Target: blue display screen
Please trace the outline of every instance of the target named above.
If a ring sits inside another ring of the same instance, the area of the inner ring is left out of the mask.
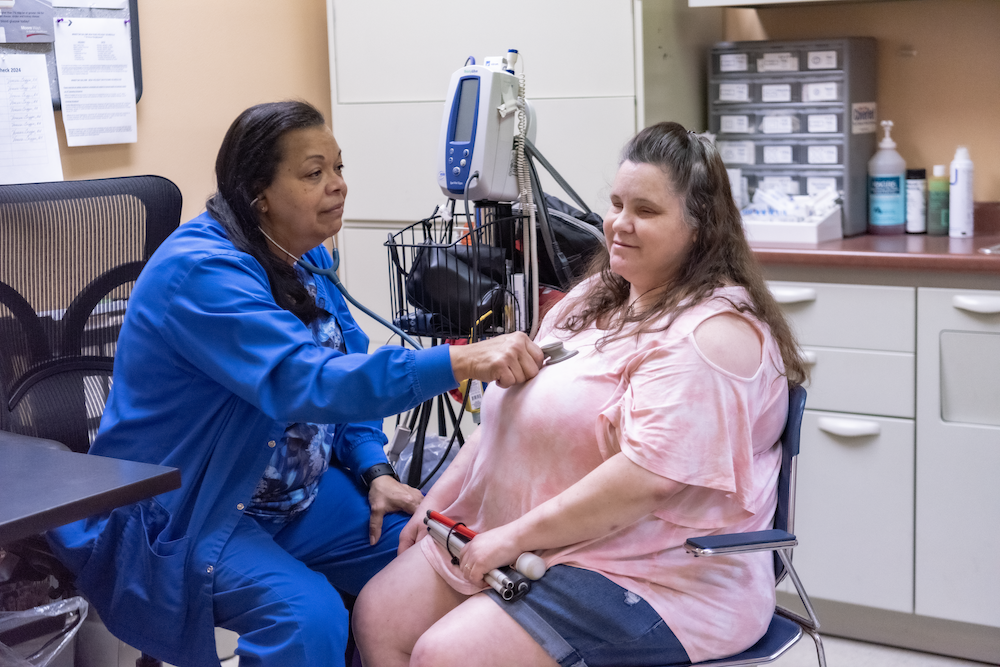
[[[461,80],[459,95],[459,101],[456,118],[453,141],[460,142],[469,142],[472,137],[478,95],[479,79],[475,77]]]

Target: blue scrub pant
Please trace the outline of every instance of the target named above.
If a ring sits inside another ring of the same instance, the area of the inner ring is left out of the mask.
[[[252,667],[343,664],[348,635],[348,614],[337,590],[356,596],[364,584],[396,555],[399,533],[410,517],[399,513],[385,516],[381,538],[376,546],[369,545],[368,528],[370,510],[366,495],[344,471],[333,467],[324,474],[314,503],[300,516],[288,524],[265,522],[243,515],[215,566],[213,599],[215,624],[240,634],[237,650],[241,667]]]

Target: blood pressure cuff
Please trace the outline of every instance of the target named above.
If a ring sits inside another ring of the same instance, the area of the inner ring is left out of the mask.
[[[503,317],[506,270],[506,258],[504,249],[483,244],[439,246],[428,242],[427,246],[416,249],[412,267],[405,280],[406,297],[410,304],[433,317],[435,331],[427,331],[429,335],[452,337],[467,337],[479,319],[491,311],[498,319]]]

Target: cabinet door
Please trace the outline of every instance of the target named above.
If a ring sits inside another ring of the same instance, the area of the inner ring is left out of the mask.
[[[800,544],[795,550],[795,565],[809,596],[908,613],[913,612],[913,420],[847,416],[842,414],[807,410],[803,420],[798,472],[795,532]]]
[[[917,407],[918,411],[916,493],[916,613],[984,625],[1000,626],[1000,427],[1000,292],[926,288],[918,289]]]
[[[345,215],[351,220],[417,222],[447,198],[437,184],[441,126],[450,78],[472,55],[480,65],[485,57],[506,55],[508,49],[517,49],[521,57],[514,71],[525,76],[525,96],[535,107],[534,144],[590,207],[602,214],[607,208],[607,185],[613,177],[621,147],[636,131],[637,104],[642,102],[642,89],[637,87],[636,53],[641,57],[641,15],[636,15],[632,0],[609,0],[588,4],[585,12],[572,0],[549,1],[515,0],[500,5],[452,0],[428,4],[397,0],[370,2],[327,0],[332,104],[332,126],[349,169],[347,177],[351,192]],[[599,45],[600,57],[585,57],[586,67],[575,62],[591,45]],[[558,195],[553,182],[546,179],[542,189]]]

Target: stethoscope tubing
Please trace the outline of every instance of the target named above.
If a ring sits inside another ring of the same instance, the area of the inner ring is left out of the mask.
[[[336,272],[339,266],[339,252],[334,248],[332,253],[333,265],[329,268],[323,269],[301,259],[297,261],[299,266],[313,275],[322,275],[328,278],[348,301],[367,315],[392,331],[417,350],[424,349],[417,341],[394,324],[389,322],[356,300],[341,282]]]

